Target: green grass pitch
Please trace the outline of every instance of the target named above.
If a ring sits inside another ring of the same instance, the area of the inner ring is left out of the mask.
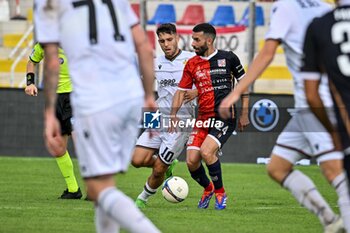
[[[214,198],[207,210],[199,210],[196,205],[202,191],[200,187],[191,179],[186,167],[185,163],[181,162],[175,169],[175,175],[183,177],[189,185],[190,190],[189,195],[184,202],[177,204],[169,203],[163,199],[160,191],[149,200],[148,208],[143,211],[159,228],[163,233],[207,233],[211,232],[226,233],[318,233],[323,231],[317,218],[299,205],[290,194],[268,178],[264,165],[246,164],[222,164],[224,182],[228,197],[227,210],[219,211],[214,209]],[[65,188],[65,183],[58,169],[54,159],[44,158],[0,157],[0,233],[60,233],[64,232],[75,233],[90,233],[95,232],[93,220],[93,203],[83,200],[62,200],[56,199]],[[137,169],[131,167],[127,174],[116,176],[118,187],[134,200],[141,190],[150,172],[149,168]],[[319,167],[315,166],[297,167],[313,179],[320,191],[325,197],[336,212],[338,211],[336,194],[322,176]],[[77,161],[74,160],[75,168],[80,186],[84,191],[83,182],[79,175]]]

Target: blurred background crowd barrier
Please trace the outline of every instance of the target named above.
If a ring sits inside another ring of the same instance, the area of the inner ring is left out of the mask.
[[[41,156],[50,156],[45,148],[42,136],[42,126],[43,94],[40,90],[37,98],[30,98],[24,94],[26,65],[35,40],[33,21],[33,0],[0,0],[0,130],[0,155]],[[176,23],[180,37],[180,48],[191,51],[191,35],[193,26],[199,23],[208,22],[214,25],[217,30],[216,48],[234,51],[240,58],[245,67],[262,47],[264,43],[264,38],[270,19],[270,13],[272,1],[205,0],[207,1],[130,0],[132,8],[139,18],[142,25],[147,32],[148,37],[154,49],[154,55],[162,53],[157,41],[155,31],[159,23]],[[228,162],[256,162],[258,157],[268,157],[278,134],[290,117],[293,111],[293,98],[291,94],[293,86],[292,78],[286,67],[283,49],[279,48],[273,62],[254,85],[251,101],[251,112],[250,119],[252,123],[245,133],[235,132],[223,149],[224,156],[221,161]],[[40,65],[37,71],[37,82],[41,88],[42,77]],[[251,8],[254,14],[250,14]]]

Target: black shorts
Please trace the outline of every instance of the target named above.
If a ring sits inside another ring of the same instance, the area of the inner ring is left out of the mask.
[[[223,120],[219,118],[215,118],[215,120],[219,120],[219,121],[223,122],[223,126],[220,128],[219,129],[215,127],[211,128],[210,129],[208,133],[209,134],[213,136],[219,141],[221,145],[220,147],[222,148],[222,147],[226,142],[230,136],[231,136],[234,131],[236,127],[236,119],[233,119]]]
[[[72,110],[70,102],[70,93],[60,93],[59,95],[58,93],[56,108],[56,115],[60,123],[61,127],[61,131],[62,135],[71,135],[72,129],[71,119],[72,117]]]
[[[218,128],[214,127],[206,128],[199,128],[195,127],[191,133],[188,140],[187,145],[187,147],[191,147],[199,149],[204,141],[208,134],[212,136],[215,141],[219,144],[221,149],[228,139],[232,134],[236,127],[236,119],[223,120],[223,119],[216,117],[218,118],[211,118],[216,121],[220,121],[223,123],[222,127]]]

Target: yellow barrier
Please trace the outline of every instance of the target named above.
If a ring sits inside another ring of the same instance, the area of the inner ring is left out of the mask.
[[[258,44],[258,48],[260,52],[261,51],[264,45],[265,41],[266,40],[260,40]],[[284,54],[284,51],[282,47],[280,45],[277,49],[276,53],[280,54]]]
[[[3,45],[4,47],[8,47],[10,48],[15,47],[20,40],[23,35],[24,34],[5,34],[3,37]],[[26,39],[25,43],[22,44],[21,48],[23,48],[32,40],[33,36],[31,33],[27,39]]]
[[[11,70],[11,65],[13,64],[13,60],[7,59],[0,59],[0,72],[10,72]],[[26,68],[27,62],[26,60],[21,60],[17,65],[15,69],[15,72],[26,72]]]

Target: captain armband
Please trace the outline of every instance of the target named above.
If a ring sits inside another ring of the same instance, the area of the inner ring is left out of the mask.
[[[26,76],[26,80],[27,82],[26,81],[27,86],[32,85],[30,84],[35,84],[35,74],[30,72],[31,73],[27,73]]]

